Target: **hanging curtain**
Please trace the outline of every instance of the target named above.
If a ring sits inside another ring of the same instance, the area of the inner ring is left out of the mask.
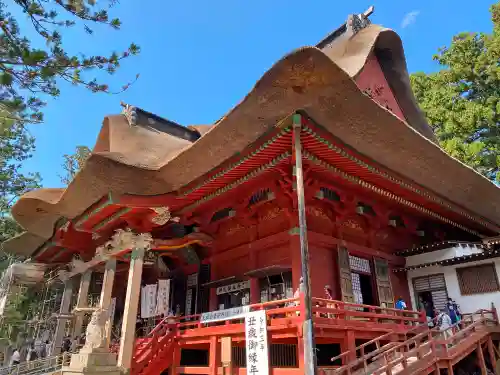
[[[169,311],[170,284],[170,279],[158,279],[158,286],[156,306],[156,315],[168,315]]]

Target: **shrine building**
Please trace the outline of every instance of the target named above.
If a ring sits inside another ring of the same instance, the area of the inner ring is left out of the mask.
[[[443,308],[447,297],[458,299],[460,295],[421,294],[413,279],[424,275],[412,273],[414,268],[432,260],[407,263],[420,249],[439,243],[442,250],[459,243],[476,244],[500,234],[500,188],[442,150],[412,94],[401,38],[393,31],[370,23],[366,14],[350,16],[347,22],[314,46],[296,49],[273,65],[239,104],[213,124],[185,126],[125,103],[122,113],[105,117],[90,158],[67,188],[33,190],[18,199],[11,212],[25,232],[5,243],[3,250],[30,258],[28,263],[44,264],[48,272],[57,272],[63,291],[54,332],[50,333],[55,353],[61,350],[63,335],[81,336],[95,309],[114,310],[105,330],[108,339],[103,348],[117,354],[117,366],[136,374],[216,374],[228,368],[245,375],[245,331],[243,322],[230,314],[258,309],[266,309],[271,373],[276,374],[304,374],[302,323],[305,312],[299,283],[302,275],[301,228],[307,236],[317,367],[335,369],[356,358],[356,347],[385,334],[397,341],[408,330],[427,321],[417,299],[426,297],[435,308]],[[491,301],[485,296],[484,306],[461,306],[465,313],[491,308]],[[486,259],[492,249],[478,244],[474,249]],[[394,306],[401,296],[408,308],[403,315]],[[94,305],[86,298],[100,279]],[[305,221],[299,221],[302,192]],[[332,362],[330,358],[348,353],[348,357]]]

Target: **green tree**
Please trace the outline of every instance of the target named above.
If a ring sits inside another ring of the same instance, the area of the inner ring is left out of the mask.
[[[64,161],[62,165],[64,171],[64,175],[60,176],[61,181],[68,186],[78,172],[84,165],[91,153],[91,151],[88,147],[84,146],[77,146],[74,154],[69,155],[67,154],[63,155]]]
[[[490,179],[500,181],[500,1],[490,7],[493,26],[492,33],[461,33],[453,37],[450,46],[441,48],[433,59],[442,67],[440,71],[428,74],[421,72],[411,75],[411,82],[418,102],[432,126],[441,145],[448,153],[476,170]]]
[[[10,209],[16,198],[28,191],[33,189],[39,187],[40,177],[38,173],[32,174],[26,174],[21,172],[21,166],[23,162],[31,156],[34,149],[34,139],[20,122],[0,117],[0,243],[20,233],[21,229],[10,215]]]
[[[63,33],[69,28],[81,26],[88,34],[93,34],[93,27],[97,25],[107,25],[113,29],[119,29],[121,24],[119,19],[110,17],[107,11],[115,5],[115,0],[102,1],[98,7],[95,0],[0,0],[0,243],[22,231],[10,215],[10,208],[17,198],[24,193],[39,186],[40,178],[39,174],[24,174],[20,169],[22,162],[31,157],[34,147],[34,140],[25,127],[26,123],[37,123],[43,121],[44,98],[60,94],[59,83],[65,81],[82,86],[94,92],[112,93],[126,90],[130,83],[113,92],[105,82],[98,81],[95,76],[102,72],[113,74],[120,65],[122,60],[139,52],[139,48],[133,43],[127,50],[120,52],[112,52],[107,56],[85,56],[81,50],[78,54],[68,53],[63,43]],[[26,36],[30,34],[30,26],[39,38],[34,43]],[[14,14],[26,16],[27,22],[19,23]]]
[[[0,0],[0,109],[4,115],[19,121],[40,122],[43,118],[41,110],[44,104],[43,96],[58,96],[60,92],[58,83],[64,81],[83,86],[94,92],[112,92],[107,84],[91,77],[87,77],[88,73],[102,71],[113,74],[119,66],[121,61],[131,55],[138,53],[139,47],[132,43],[126,51],[109,53],[109,56],[85,56],[82,51],[77,55],[68,53],[63,44],[63,34],[65,29],[79,25],[89,34],[93,33],[92,27],[98,24],[108,25],[113,29],[120,29],[121,23],[119,19],[109,17],[107,8],[111,8],[114,4],[113,0],[106,2],[98,8],[96,0]],[[34,44],[27,36],[27,30],[21,28],[20,24],[9,10],[25,14],[30,25],[43,42]],[[128,88],[128,84],[117,91],[122,91]]]

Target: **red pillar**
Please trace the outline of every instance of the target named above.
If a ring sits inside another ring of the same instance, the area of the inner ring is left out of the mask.
[[[218,359],[219,352],[218,347],[218,337],[213,335],[210,339],[209,363],[209,374],[212,375],[217,375],[218,365],[219,362]]]
[[[348,361],[351,362],[356,360],[356,349],[355,336],[354,331],[350,330],[349,329],[346,333],[346,337],[345,338],[346,342],[345,346],[350,353],[348,357]]]
[[[290,230],[290,244],[289,242],[291,259],[292,269],[292,283],[294,291],[299,287],[300,280],[301,274],[301,262],[300,243],[300,239],[298,235],[298,229],[294,228]]]

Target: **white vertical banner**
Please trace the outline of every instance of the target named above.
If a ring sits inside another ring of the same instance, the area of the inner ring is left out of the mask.
[[[141,288],[141,318],[145,318],[149,317],[147,315],[148,312],[147,307],[147,290],[148,290],[147,286],[145,286]]]
[[[188,289],[186,293],[185,306],[185,314],[186,316],[191,315],[192,300],[193,290],[194,289]]]
[[[169,311],[170,284],[170,279],[158,279],[158,288],[156,306],[156,315],[168,315]]]
[[[267,329],[267,323],[265,310],[256,311],[245,314],[245,327],[246,349],[247,369],[247,373],[253,375],[269,375],[269,361]]]
[[[157,291],[157,284],[152,284],[147,286],[148,287],[147,300],[147,310],[148,318],[154,317],[156,312]]]
[[[110,310],[109,317],[111,324],[113,324],[115,315],[116,307],[116,297],[111,299]]]

